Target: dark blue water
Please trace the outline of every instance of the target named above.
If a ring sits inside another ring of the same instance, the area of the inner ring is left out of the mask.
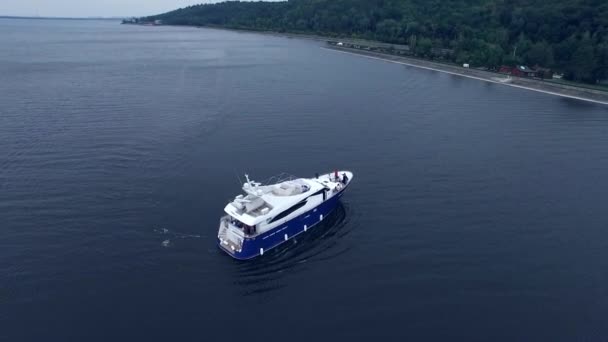
[[[296,341],[356,339],[466,341],[605,341],[608,335],[608,107],[323,50],[321,43],[261,35],[192,28],[118,26],[117,22],[0,20],[0,341],[166,341],[269,340]],[[356,178],[338,211],[309,235],[252,262],[235,262],[215,247],[218,220],[227,201],[241,191],[236,177],[246,172],[259,181],[284,171],[305,177],[337,168],[353,169]]]

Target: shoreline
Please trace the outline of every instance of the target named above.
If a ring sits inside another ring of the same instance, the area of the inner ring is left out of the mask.
[[[608,92],[596,90],[532,79],[516,77],[492,72],[462,67],[426,60],[367,51],[363,51],[358,49],[332,46],[328,46],[323,49],[340,53],[348,54],[370,59],[378,60],[428,70],[435,71],[476,80],[518,88],[566,98],[574,99],[604,105],[608,105]]]
[[[608,105],[608,91],[604,91],[534,79],[517,77],[498,73],[471,68],[466,68],[455,65],[428,60],[369,51],[359,49],[330,45],[329,41],[345,40],[343,41],[354,40],[350,38],[340,38],[310,34],[254,30],[209,26],[171,25],[162,25],[160,26],[188,27],[223,30],[235,32],[257,34],[294,39],[302,39],[323,42],[327,44],[321,49],[392,63],[459,76],[486,82],[503,85],[526,90],[603,105]],[[372,43],[380,43],[382,42],[370,41]]]

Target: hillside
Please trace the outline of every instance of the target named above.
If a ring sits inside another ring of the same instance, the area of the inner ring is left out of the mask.
[[[212,26],[230,28],[284,32],[310,33],[322,35],[370,39],[391,43],[408,44],[419,57],[434,58],[431,47],[449,48],[454,52],[446,58],[459,63],[469,63],[474,66],[496,67],[503,64],[513,65],[518,64],[547,67],[563,72],[568,79],[592,83],[608,78],[608,1],[601,0],[349,0],[291,0],[287,2],[241,2],[235,1],[193,6],[146,18],[148,20],[162,20],[164,24]]]

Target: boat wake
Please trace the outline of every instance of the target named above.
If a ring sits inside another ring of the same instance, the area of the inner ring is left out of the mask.
[[[203,237],[200,235],[188,234],[176,232],[170,230],[165,228],[155,228],[154,231],[155,232],[159,234],[166,235],[169,237],[176,239],[198,238],[199,238]],[[162,247],[171,247],[173,244],[170,238],[162,241],[161,244]]]
[[[344,244],[343,237],[349,234],[353,229],[352,218],[356,217],[351,211],[352,209],[346,204],[342,203],[323,221],[313,228],[308,233],[300,235],[252,261],[238,263],[238,275],[235,283],[243,288],[244,295],[256,295],[273,291],[284,287],[281,280],[284,276],[303,270],[303,266],[335,258],[349,251],[351,246]]]

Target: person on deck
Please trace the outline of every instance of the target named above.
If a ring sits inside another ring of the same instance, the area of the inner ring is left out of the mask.
[[[345,172],[344,174],[343,172],[342,177],[342,182],[345,186],[346,185],[348,181],[348,178]]]

